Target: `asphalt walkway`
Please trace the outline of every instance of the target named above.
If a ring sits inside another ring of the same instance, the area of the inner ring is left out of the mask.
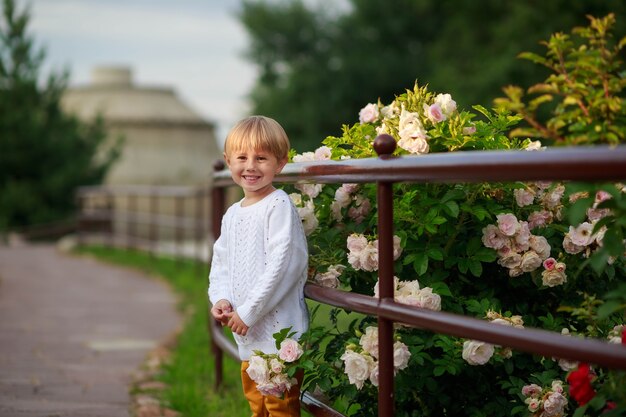
[[[133,376],[145,359],[148,352],[174,332],[181,323],[175,308],[175,298],[164,283],[128,269],[103,264],[93,259],[62,254],[52,246],[28,246],[0,247],[0,417],[126,417],[130,415],[129,387]]]

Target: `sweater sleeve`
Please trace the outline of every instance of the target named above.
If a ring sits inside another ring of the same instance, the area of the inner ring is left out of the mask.
[[[244,323],[250,327],[280,303],[286,295],[297,288],[298,284],[303,284],[303,277],[305,277],[308,260],[307,245],[301,225],[301,221],[288,196],[276,198],[268,209],[266,225],[267,252],[265,256],[266,267],[264,272],[257,281],[257,285],[243,304],[237,308],[237,312]]]
[[[227,225],[228,221],[229,211],[222,218],[220,237],[214,242],[211,265],[209,275],[209,284],[208,293],[210,302],[213,304],[222,299],[230,301],[228,266],[227,251],[228,229]]]

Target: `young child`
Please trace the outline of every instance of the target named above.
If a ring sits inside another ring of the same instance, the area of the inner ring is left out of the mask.
[[[290,326],[298,338],[308,327],[309,319],[303,293],[308,264],[308,248],[300,217],[289,197],[284,191],[275,189],[272,183],[275,175],[281,172],[287,162],[290,145],[285,131],[275,120],[262,116],[251,116],[237,123],[227,135],[224,157],[235,183],[243,189],[244,198],[230,207],[223,217],[220,236],[214,245],[210,274],[209,297],[212,304],[211,312],[214,318],[232,329],[242,361],[241,374],[244,391],[254,416],[300,416],[300,381],[281,398],[261,395],[246,372],[248,361],[254,350],[270,353],[277,353],[273,334]]]

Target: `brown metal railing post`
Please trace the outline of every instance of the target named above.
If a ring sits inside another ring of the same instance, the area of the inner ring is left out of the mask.
[[[215,242],[220,237],[222,216],[225,210],[225,193],[224,188],[214,186],[212,190],[212,229]],[[223,352],[214,339],[214,337],[211,337],[211,348],[214,356],[215,366],[215,385],[217,389],[221,386],[223,379]],[[209,311],[209,334],[213,334],[212,329],[217,327],[218,329],[222,326],[218,321],[214,320]],[[225,167],[223,160],[218,160],[214,165],[214,171],[217,172],[222,171]]]
[[[393,182],[379,181],[377,186],[378,221],[379,287],[380,301],[389,298],[394,299],[393,235]],[[378,321],[379,343],[379,374],[378,417],[388,417],[394,415],[394,382],[393,345],[394,341],[393,334],[393,321],[379,316]],[[389,135],[379,135],[374,142],[374,148],[381,159],[389,159],[396,146],[394,138]]]

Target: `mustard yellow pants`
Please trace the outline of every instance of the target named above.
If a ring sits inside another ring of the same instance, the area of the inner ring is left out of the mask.
[[[246,371],[249,365],[248,361],[243,361],[241,367],[241,375],[244,394],[250,405],[251,410],[253,413],[252,417],[301,417],[300,406],[300,385],[302,382],[302,376],[297,374],[298,383],[285,393],[283,399],[272,396],[264,396],[257,390],[255,382],[250,378]]]

